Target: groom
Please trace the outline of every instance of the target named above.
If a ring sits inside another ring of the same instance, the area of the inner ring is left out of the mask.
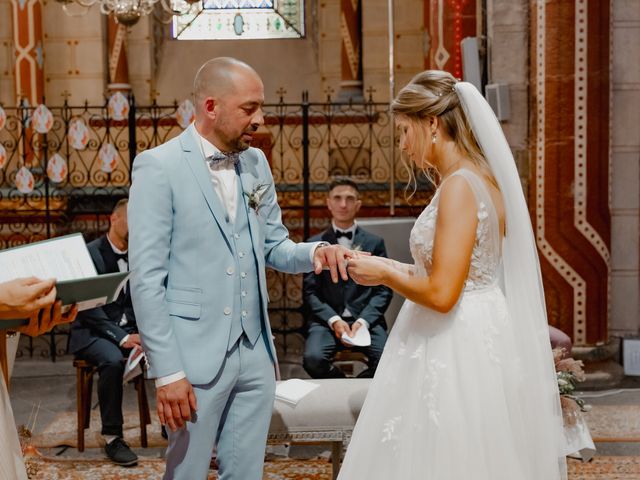
[[[165,479],[205,480],[212,451],[216,444],[220,480],[261,480],[264,451],[273,404],[275,385],[276,353],[268,320],[265,266],[294,274],[329,267],[333,280],[346,279],[345,260],[351,253],[343,247],[318,243],[293,243],[282,223],[273,179],[263,152],[250,146],[254,133],[263,123],[263,83],[252,67],[235,59],[223,57],[207,61],[196,74],[194,85],[196,121],[176,138],[156,148],[143,152],[135,159],[129,207],[131,280],[132,296],[141,338],[149,360],[151,376],[156,378],[158,416],[170,429]]]

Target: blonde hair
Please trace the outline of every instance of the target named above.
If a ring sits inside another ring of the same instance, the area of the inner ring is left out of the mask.
[[[457,81],[454,76],[447,72],[436,70],[426,70],[416,75],[397,95],[391,105],[391,110],[394,115],[406,119],[415,133],[413,150],[422,160],[425,156],[428,146],[424,136],[418,133],[425,128],[423,123],[434,117],[438,117],[439,122],[443,131],[456,145],[460,152],[476,165],[492,184],[496,184],[488,164],[474,135],[461,105],[455,87]],[[414,193],[417,186],[415,176],[409,164],[403,157],[403,162],[408,169],[410,175],[409,184],[413,183]],[[432,174],[426,169],[422,167],[422,172],[434,185],[437,183]]]

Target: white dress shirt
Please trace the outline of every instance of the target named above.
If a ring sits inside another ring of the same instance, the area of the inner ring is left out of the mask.
[[[226,222],[234,222],[237,208],[237,177],[233,162],[228,160],[223,160],[215,163],[212,167],[211,163],[207,161],[207,164],[210,175],[211,182],[225,209],[227,215]],[[200,139],[204,158],[208,159],[221,151],[205,138],[200,135],[194,127],[194,130]]]
[[[351,232],[352,236],[351,239],[343,236],[337,239],[337,243],[345,247],[345,248],[352,249],[356,231],[357,225],[355,221],[349,228],[345,229],[339,228],[335,225],[334,221],[332,221],[332,227],[334,232],[338,230],[345,232]],[[328,320],[329,327],[332,327],[335,322],[344,318],[352,318],[353,316],[351,312],[346,307],[341,315],[335,315]],[[359,318],[355,323],[361,323],[365,328],[369,329],[369,324],[364,318]]]

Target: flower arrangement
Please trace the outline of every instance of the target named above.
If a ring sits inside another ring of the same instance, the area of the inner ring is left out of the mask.
[[[38,458],[42,456],[32,443],[32,432],[35,426],[40,406],[40,403],[36,406],[34,405],[27,425],[20,425],[18,428],[18,434],[26,471],[29,480],[38,478],[39,469],[38,462]]]
[[[554,359],[561,404],[565,425],[572,426],[576,424],[578,416],[581,412],[586,412],[591,409],[582,399],[575,395],[576,384],[585,380],[584,366],[582,361],[577,361],[570,357],[566,357],[566,351],[562,348],[558,348],[553,350]]]
[[[257,213],[261,205],[262,200],[264,196],[268,190],[270,184],[265,184],[259,183],[254,185],[253,189],[251,193],[243,192],[248,199],[248,206],[254,210]]]

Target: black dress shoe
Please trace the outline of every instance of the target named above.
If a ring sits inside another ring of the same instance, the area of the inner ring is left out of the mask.
[[[118,437],[105,446],[105,451],[109,459],[116,464],[123,466],[132,466],[136,464],[138,460],[137,455],[133,452],[125,441],[122,438]]]

